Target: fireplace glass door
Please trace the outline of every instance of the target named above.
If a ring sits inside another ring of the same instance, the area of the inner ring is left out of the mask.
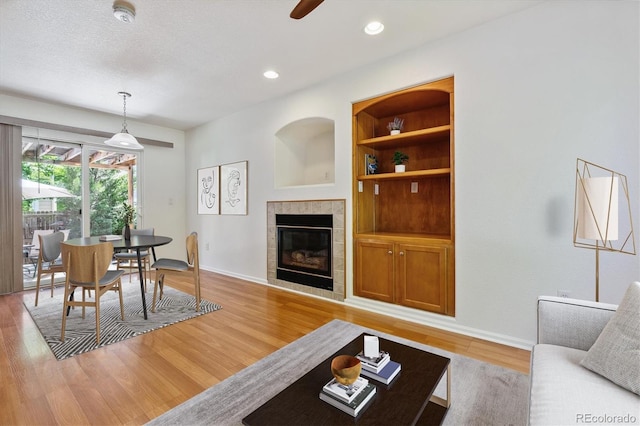
[[[329,289],[333,288],[331,244],[332,240],[332,219],[329,215],[329,221],[324,220],[326,215],[278,215],[277,219],[278,241],[278,251],[277,274],[278,278],[318,288]]]

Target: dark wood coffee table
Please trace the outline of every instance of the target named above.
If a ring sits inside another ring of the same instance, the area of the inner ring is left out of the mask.
[[[441,424],[450,404],[450,386],[451,380],[450,359],[401,344],[380,338],[380,349],[390,352],[391,359],[402,364],[402,371],[389,386],[372,380],[377,389],[373,402],[357,418],[357,424],[391,424],[396,425],[431,424]],[[333,357],[343,354],[355,355],[363,349],[364,333],[321,363],[316,367],[243,419],[243,424],[250,426],[269,425],[354,424],[354,418],[347,414],[319,399],[320,389],[332,378],[330,364]],[[446,372],[447,394],[446,399],[433,396],[433,392]]]

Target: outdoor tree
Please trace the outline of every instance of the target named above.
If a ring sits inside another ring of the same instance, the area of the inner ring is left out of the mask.
[[[115,214],[116,208],[128,199],[128,171],[114,168],[96,168],[92,167],[89,172],[90,178],[90,211],[91,235],[112,234],[119,234],[124,226]],[[82,206],[81,196],[82,192],[81,167],[47,163],[42,157],[40,162],[22,162],[22,178],[37,182],[44,183],[64,188],[79,197],[57,198],[57,211],[60,215],[65,217],[65,228],[71,229],[72,235],[81,235],[80,213]],[[23,214],[32,211],[33,205],[33,200],[23,200]]]
[[[97,235],[102,234],[120,234],[125,224],[116,214],[116,210],[126,201],[128,201],[128,182],[127,173],[116,169],[90,168],[91,182],[91,221],[93,233]]]

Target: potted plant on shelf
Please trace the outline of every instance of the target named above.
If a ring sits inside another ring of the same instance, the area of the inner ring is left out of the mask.
[[[393,155],[393,157],[392,161],[395,165],[395,171],[396,173],[405,172],[405,165],[404,163],[409,159],[408,155],[400,151],[395,151]]]
[[[404,121],[405,120],[398,118],[400,117],[395,117],[393,121],[388,123],[387,127],[390,132],[391,135],[396,135],[400,133],[403,127]]]
[[[124,236],[125,240],[130,240],[130,227],[133,223],[135,215],[135,211],[132,205],[125,202],[123,202],[120,214],[120,218],[124,225]]]

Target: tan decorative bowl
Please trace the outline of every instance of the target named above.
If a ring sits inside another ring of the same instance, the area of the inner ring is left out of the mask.
[[[331,371],[336,380],[341,384],[348,386],[354,383],[360,375],[361,369],[361,364],[359,359],[353,356],[347,355],[339,355],[332,360],[331,365]]]

